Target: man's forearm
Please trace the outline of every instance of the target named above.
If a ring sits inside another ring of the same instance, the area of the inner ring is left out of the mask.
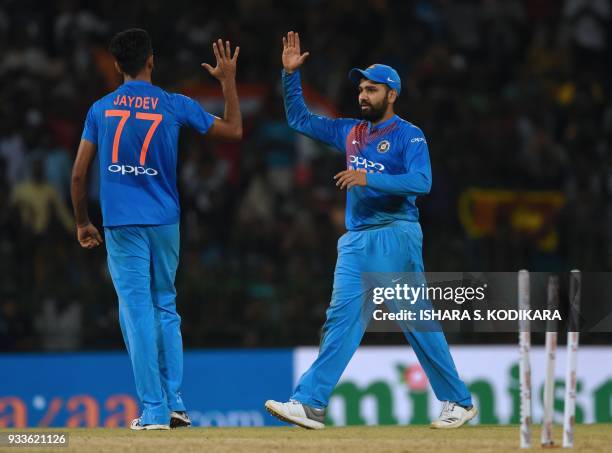
[[[308,125],[311,116],[306,105],[303,97],[300,74],[296,71],[290,72],[283,70],[282,75],[282,79],[283,99],[288,123],[291,127],[299,132],[308,133]]]
[[[71,195],[74,213],[77,226],[83,226],[89,223],[87,200],[87,181],[85,176],[74,176],[73,174],[71,185]]]
[[[399,175],[393,175],[377,173],[367,174],[367,185],[372,188],[380,191],[396,195],[404,195],[408,196],[417,195],[424,195],[429,193],[431,189],[431,176],[429,172],[418,171]]]
[[[303,95],[300,72],[296,70],[290,73],[283,69],[282,74],[282,82],[284,105],[288,124],[292,129],[313,139],[320,141],[341,151],[344,152],[344,139],[339,120],[330,119],[321,115],[311,113],[306,104]]]
[[[80,142],[72,172],[71,185],[71,195],[74,213],[77,226],[83,226],[88,224],[89,220],[87,206],[87,191],[88,173],[91,163],[95,157],[97,146],[93,141],[88,138],[83,138]]]
[[[242,136],[242,120],[236,84],[235,78],[221,83],[223,93],[225,101],[224,120],[228,122],[235,130],[237,135],[240,137]]]

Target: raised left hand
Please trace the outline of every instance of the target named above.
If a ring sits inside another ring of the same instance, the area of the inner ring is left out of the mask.
[[[236,47],[232,57],[231,52],[230,41],[225,41],[225,47],[222,40],[218,38],[218,41],[213,43],[213,51],[216,58],[216,65],[214,68],[210,65],[206,63],[202,63],[202,66],[214,77],[222,83],[226,81],[235,79],[238,54],[239,54],[239,47]]]
[[[355,186],[367,186],[367,180],[366,173],[362,171],[354,170],[345,170],[333,176],[336,181],[336,186],[340,188],[341,190],[345,188],[349,189]]]

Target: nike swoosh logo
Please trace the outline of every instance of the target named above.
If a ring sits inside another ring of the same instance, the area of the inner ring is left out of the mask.
[[[401,276],[400,278],[394,279],[392,279],[392,283],[395,283],[402,279]]]
[[[397,82],[391,79],[391,78],[387,77],[387,81],[390,82],[394,83]]]
[[[361,142],[354,140],[352,142],[353,145],[358,144]]]

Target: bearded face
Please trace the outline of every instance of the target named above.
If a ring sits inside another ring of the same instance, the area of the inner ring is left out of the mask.
[[[389,103],[389,98],[388,94],[390,90],[388,85],[376,83],[363,78],[359,86],[359,97],[358,99],[362,116],[364,119],[375,123],[382,119],[388,109]]]

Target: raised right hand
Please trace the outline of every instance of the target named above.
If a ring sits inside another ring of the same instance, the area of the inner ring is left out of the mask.
[[[309,55],[309,51],[301,54],[299,33],[291,31],[283,39],[283,46],[282,61],[284,69],[287,73],[291,73],[300,67]]]

